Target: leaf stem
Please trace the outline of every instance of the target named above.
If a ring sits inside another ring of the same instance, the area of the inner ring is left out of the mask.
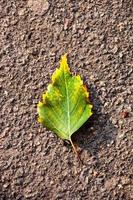
[[[71,137],[69,140],[72,146],[73,150],[77,157],[80,162],[81,162],[81,159],[79,154],[73,142],[72,141]]]

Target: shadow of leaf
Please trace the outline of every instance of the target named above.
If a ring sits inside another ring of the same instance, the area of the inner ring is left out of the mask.
[[[91,156],[93,156],[98,162],[99,158],[98,154],[101,148],[106,148],[108,144],[116,142],[115,141],[117,132],[117,128],[114,126],[110,120],[110,116],[104,112],[104,109],[102,103],[99,98],[96,90],[93,86],[91,84],[88,90],[91,91],[90,98],[91,103],[92,101],[93,107],[93,114],[88,120],[72,137],[74,143],[81,148],[81,151],[87,150],[90,155]]]

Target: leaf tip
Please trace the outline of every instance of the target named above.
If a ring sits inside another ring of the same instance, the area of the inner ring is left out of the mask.
[[[64,70],[65,71],[71,72],[70,71],[70,69],[67,62],[67,53],[63,55],[62,54],[60,61],[60,68]]]

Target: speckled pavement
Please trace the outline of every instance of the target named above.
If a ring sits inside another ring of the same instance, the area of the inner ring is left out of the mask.
[[[99,0],[95,1],[87,0],[65,0],[53,0],[49,1],[41,0],[21,0],[16,1],[12,0],[0,0],[0,102],[1,106],[0,119],[0,200],[131,200],[133,197],[132,167],[133,125],[133,34],[132,30],[133,18],[131,9],[133,5],[131,0]],[[74,154],[70,145],[63,142],[52,133],[41,126],[37,121],[37,114],[36,110],[37,104],[41,97],[42,92],[46,89],[52,74],[59,65],[60,56],[67,52],[72,73],[80,74],[82,78],[87,85],[90,93],[90,99],[94,106],[94,113],[91,119],[74,135],[73,140],[80,152],[83,165],[81,165]]]

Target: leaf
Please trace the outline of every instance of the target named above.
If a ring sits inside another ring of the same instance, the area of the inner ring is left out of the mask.
[[[77,153],[76,149],[71,139],[72,134],[80,128],[87,120],[92,114],[92,106],[89,102],[89,93],[87,92],[87,88],[83,85],[83,81],[81,79],[79,75],[75,76],[72,76],[70,69],[67,62],[67,56],[66,54],[61,57],[60,64],[60,68],[57,68],[55,72],[53,73],[52,78],[52,83],[48,85],[47,91],[42,95],[42,102],[39,102],[37,106],[37,110],[39,117],[38,119],[41,124],[51,130],[55,133],[61,138],[70,141],[75,152]]]

